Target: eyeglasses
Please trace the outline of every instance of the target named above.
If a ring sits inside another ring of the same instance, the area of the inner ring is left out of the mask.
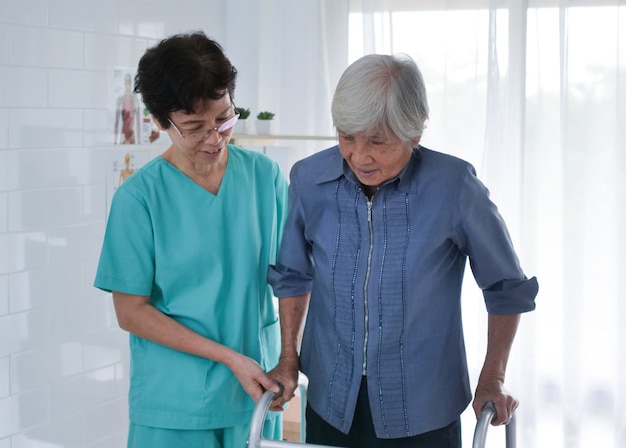
[[[232,128],[235,124],[239,118],[239,114],[235,114],[235,115],[228,119],[218,126],[207,130],[194,131],[189,133],[185,134],[168,118],[168,120],[170,123],[184,139],[195,142],[199,142],[205,140],[210,136],[212,132],[222,133]]]

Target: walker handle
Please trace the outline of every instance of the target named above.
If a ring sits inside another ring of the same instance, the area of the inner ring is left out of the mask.
[[[487,431],[491,422],[496,415],[496,411],[493,402],[489,401],[484,406],[478,418],[475,429],[472,448],[484,448],[486,443]],[[506,448],[516,448],[516,417],[514,413],[506,427]]]
[[[266,391],[262,396],[256,405],[250,426],[250,435],[248,441],[248,448],[302,448],[303,446],[317,448],[329,448],[326,446],[300,443],[285,441],[281,441],[266,439],[262,439],[262,432],[267,412],[272,401],[283,393],[283,388],[282,384],[278,383],[280,390],[279,394],[271,391]]]

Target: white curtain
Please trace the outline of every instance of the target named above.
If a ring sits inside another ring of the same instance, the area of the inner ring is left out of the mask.
[[[537,275],[540,285],[536,311],[524,316],[509,365],[507,388],[522,401],[518,415],[518,446],[538,448],[626,447],[626,295],[622,284],[626,279],[626,158],[626,2],[622,0],[420,0],[350,0],[349,60],[353,60],[366,53],[408,53],[418,62],[427,83],[431,113],[422,144],[472,161],[505,217],[527,275]],[[486,321],[480,295],[470,276],[464,288],[464,320],[470,368],[474,383],[484,356]],[[471,445],[474,420],[468,411],[463,417],[465,446]],[[490,446],[502,446],[503,429],[489,430]]]
[[[281,135],[320,136],[334,136],[334,131],[330,114],[330,102],[335,85],[346,66],[348,37],[347,32],[348,0],[229,0],[224,2],[226,10],[226,45],[229,56],[239,71],[236,103],[251,109],[255,114],[263,109],[276,113],[273,133]],[[280,151],[289,156],[288,166],[322,147],[334,145],[333,141],[314,142],[304,140],[294,143],[285,140],[280,143],[292,145],[288,151]]]

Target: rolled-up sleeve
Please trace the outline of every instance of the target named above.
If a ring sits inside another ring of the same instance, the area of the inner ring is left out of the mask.
[[[538,292],[538,283],[536,277],[519,280],[504,280],[490,288],[483,290],[487,311],[492,314],[504,315],[511,314],[517,314],[531,311],[535,309],[535,298]]]
[[[273,289],[275,296],[279,298],[291,297],[304,294],[311,292],[313,280],[312,276],[308,276],[292,270],[287,267],[280,265],[273,265],[269,267],[268,280]]]
[[[460,245],[469,258],[471,268],[478,285],[482,289],[487,311],[493,314],[516,314],[535,310],[535,298],[538,292],[538,283],[535,277],[527,278],[522,269],[506,226],[495,205],[489,198],[489,192],[476,176],[472,165],[468,167],[460,196],[459,207],[461,211],[459,222],[459,237]]]

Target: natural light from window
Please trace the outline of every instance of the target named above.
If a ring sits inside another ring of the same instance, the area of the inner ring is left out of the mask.
[[[530,7],[524,17],[526,54],[510,54],[509,10],[465,9],[376,12],[366,22],[362,13],[350,14],[349,63],[364,55],[364,48],[375,48],[378,53],[407,53],[418,63],[426,81],[431,111],[422,145],[461,157],[475,165],[480,177],[489,179],[494,199],[507,212],[507,198],[498,196],[507,189],[485,162],[495,149],[485,142],[494,135],[493,123],[508,114],[517,94],[521,97],[522,160],[521,179],[523,188],[519,234],[514,232],[515,244],[524,242],[520,255],[526,270],[539,277],[540,289],[536,312],[526,318],[514,349],[520,358],[511,362],[509,379],[524,403],[520,409],[523,426],[517,443],[535,448],[576,447],[621,447],[626,438],[626,350],[620,344],[625,308],[620,301],[620,272],[624,272],[619,250],[625,248],[619,222],[624,223],[624,151],[626,143],[626,6],[619,6],[614,6]],[[470,290],[464,299],[464,306],[471,302],[465,323],[469,357],[476,357],[485,341],[478,315],[485,312],[479,295]],[[511,84],[510,57],[521,61],[523,84],[521,91]],[[469,368],[474,375],[483,359],[472,359]],[[506,143],[506,130],[496,136]]]

